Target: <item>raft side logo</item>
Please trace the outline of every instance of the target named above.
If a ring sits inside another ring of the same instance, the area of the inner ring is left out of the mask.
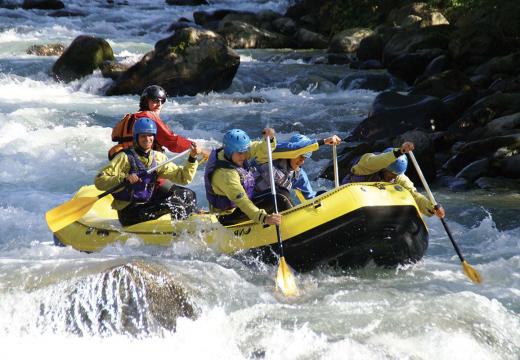
[[[236,236],[240,236],[249,234],[251,231],[251,227],[247,227],[247,228],[238,229],[234,230],[234,235]]]

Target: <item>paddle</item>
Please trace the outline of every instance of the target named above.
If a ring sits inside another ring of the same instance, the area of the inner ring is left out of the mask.
[[[468,277],[475,283],[480,284],[482,280],[480,275],[464,258],[458,245],[455,241],[447,224],[443,218],[440,219],[449,238],[459,258],[462,263],[464,273]],[[425,189],[431,202],[437,207],[437,203],[434,198],[419,166],[412,151],[408,152],[408,153]]]
[[[123,182],[114,186],[108,190],[95,197],[81,197],[72,199],[46,212],[46,220],[49,227],[53,232],[57,232],[80,218],[87,213],[98,200],[124,187],[126,183]],[[157,165],[147,170],[148,174],[167,164],[191,151],[190,148]]]
[[[336,144],[333,144],[333,162],[334,176],[335,186],[337,189],[340,185],[339,180],[338,166],[337,155],[337,148]]]
[[[276,284],[277,286],[285,296],[294,296],[298,295],[298,290],[293,273],[287,264],[284,257],[283,247],[280,229],[280,225],[276,225],[276,231],[280,254],[279,266],[277,272]],[[267,144],[268,160],[270,180],[271,192],[273,196],[274,202],[275,213],[278,213],[276,194],[276,190],[274,178],[272,154],[270,137],[268,135],[266,139]]]

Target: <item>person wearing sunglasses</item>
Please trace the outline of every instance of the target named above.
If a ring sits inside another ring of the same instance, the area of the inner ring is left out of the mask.
[[[167,98],[165,90],[161,87],[157,85],[151,85],[144,89],[140,98],[139,111],[133,114],[128,114],[116,124],[112,131],[112,140],[119,143],[115,145],[108,151],[108,156],[110,160],[118,153],[125,149],[133,147],[133,136],[132,131],[134,122],[140,118],[148,118],[153,120],[157,127],[157,133],[153,149],[157,151],[163,151],[163,147],[174,153],[179,153],[191,148],[193,141],[186,138],[173,132],[163,121],[160,117],[160,113]],[[202,150],[203,155],[207,157],[209,155],[209,151]]]

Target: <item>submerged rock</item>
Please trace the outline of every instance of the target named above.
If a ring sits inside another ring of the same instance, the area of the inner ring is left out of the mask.
[[[67,306],[69,307],[67,321],[68,330],[79,335],[100,334],[108,335],[113,334],[126,334],[136,336],[150,332],[155,332],[162,328],[168,330],[175,330],[178,317],[196,318],[196,311],[182,285],[164,268],[156,264],[145,263],[140,261],[133,262],[107,269],[98,275],[81,280],[74,285],[74,289],[68,296]]]
[[[31,55],[46,56],[55,56],[60,55],[64,52],[65,48],[64,44],[56,43],[54,44],[49,44],[33,45],[29,47],[26,51],[26,53]]]

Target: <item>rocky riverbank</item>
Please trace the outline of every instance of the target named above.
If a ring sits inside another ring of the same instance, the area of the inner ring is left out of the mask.
[[[171,36],[157,42],[154,49],[131,67],[114,62],[112,50],[106,40],[87,36],[80,36],[67,48],[53,67],[53,75],[60,81],[71,81],[99,69],[116,82],[106,91],[107,95],[138,93],[150,83],[160,83],[170,94],[186,95],[226,89],[230,85],[241,61],[233,49],[260,48],[327,49],[322,55],[305,58],[306,62],[324,64],[347,64],[360,72],[337,80],[336,85],[344,89],[368,89],[381,92],[374,101],[371,112],[347,137],[349,144],[340,156],[340,175],[344,174],[353,158],[365,151],[378,151],[388,146],[396,146],[404,140],[414,141],[417,146],[416,154],[429,181],[438,178],[440,184],[458,190],[472,187],[491,188],[497,186],[518,187],[520,176],[520,44],[520,3],[512,0],[501,1],[499,7],[495,1],[472,1],[473,7],[437,9],[428,3],[401,1],[372,1],[372,7],[355,7],[348,2],[303,0],[290,7],[284,15],[269,10],[257,13],[222,9],[213,12],[195,11],[192,20],[182,17],[168,26]],[[23,2],[24,8],[47,5],[51,16],[69,16],[60,1],[32,1]],[[173,5],[194,5],[187,2],[167,2]],[[328,167],[322,175],[330,178],[332,170]],[[42,54],[55,52],[43,47]],[[56,8],[64,13],[56,15]]]

